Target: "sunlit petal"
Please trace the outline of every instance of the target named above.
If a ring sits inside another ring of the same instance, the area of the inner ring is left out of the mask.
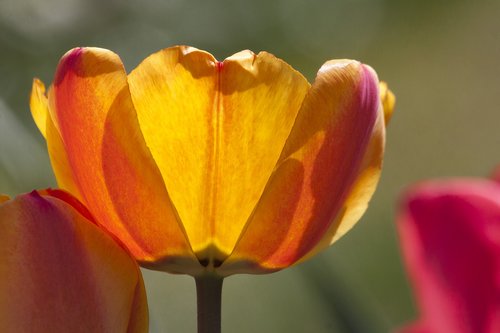
[[[141,134],[127,84],[127,77],[119,57],[110,51],[94,48],[78,48],[67,53],[59,64],[54,84],[55,127],[59,129],[75,181],[84,201],[101,224],[125,243],[137,258],[146,264],[154,261],[157,265],[164,258],[169,259],[161,264],[165,270],[175,271],[180,261],[184,264],[183,269],[189,270],[189,265],[198,265],[195,260],[165,188],[161,177]]]
[[[50,105],[53,104],[53,91],[49,88],[49,94],[46,93],[45,84],[38,79],[34,79],[31,93],[30,104],[31,112],[37,126],[46,140],[52,167],[58,183],[59,187],[68,191],[81,200],[82,197],[77,186],[74,182],[74,178],[63,143],[58,130],[55,126],[50,113]]]
[[[387,125],[392,117],[392,113],[393,114],[396,101],[395,95],[388,88],[388,86],[386,82],[380,82],[379,86],[380,92],[380,97],[383,108],[384,114],[385,124]]]
[[[262,270],[266,271],[284,268],[295,262],[312,250],[325,237],[328,244],[335,236],[335,229],[343,232],[351,227],[360,214],[365,209],[379,175],[384,130],[381,126],[378,80],[372,69],[357,62],[345,60],[327,62],[320,70],[316,79],[303,104],[276,168],[259,203],[256,208],[234,252],[222,268],[229,273]],[[347,219],[342,218],[347,209],[352,211]],[[364,185],[368,186],[366,192],[361,189]]]
[[[331,222],[329,228],[317,245],[304,257],[300,261],[306,260],[329,246],[349,231],[363,215],[368,207],[369,202],[376,189],[381,174],[385,143],[384,113],[380,111],[368,145],[365,151],[362,163],[356,179],[351,186],[342,207],[337,215],[335,221]]]
[[[46,94],[46,90],[45,86],[43,82],[36,78],[33,81],[32,89],[30,99],[30,108],[32,116],[39,130],[44,137],[46,137],[46,121],[49,112],[48,107],[48,102]]]
[[[232,250],[244,225],[261,195],[285,142],[309,85],[303,77],[284,62],[267,53],[254,54],[249,51],[244,51],[234,55],[222,62],[217,62],[209,53],[186,47],[174,47],[159,52],[149,57],[129,75],[131,92],[145,139],[161,172],[173,202],[185,227],[191,244],[200,259],[214,259],[223,260]]]

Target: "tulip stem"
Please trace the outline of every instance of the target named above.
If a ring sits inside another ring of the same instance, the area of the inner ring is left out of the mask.
[[[212,274],[206,274],[195,278],[197,294],[197,303],[198,333],[221,333],[221,299],[223,278]]]

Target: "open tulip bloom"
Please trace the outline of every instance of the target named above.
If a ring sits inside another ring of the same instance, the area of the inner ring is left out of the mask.
[[[398,224],[404,256],[410,277],[414,287],[421,318],[414,324],[403,329],[400,333],[440,333],[444,332],[463,333],[500,333],[500,183],[483,179],[457,179],[445,181],[431,181],[417,185],[408,192],[401,208]]]
[[[310,257],[344,235],[363,214],[378,182],[384,150],[385,128],[394,104],[394,97],[385,84],[380,85],[375,72],[370,67],[353,60],[331,60],[322,65],[312,86],[299,72],[271,54],[243,51],[219,62],[209,53],[180,45],[162,50],[148,57],[128,75],[119,57],[111,51],[95,48],[77,48],[68,52],[59,63],[53,84],[47,93],[42,82],[35,79],[30,103],[35,122],[46,139],[53,169],[60,187],[74,195],[87,207],[99,224],[123,243],[142,266],[161,271],[193,275],[197,283],[200,327],[217,327],[222,278],[237,273],[266,273],[280,270]],[[219,328],[201,328],[201,332]]]

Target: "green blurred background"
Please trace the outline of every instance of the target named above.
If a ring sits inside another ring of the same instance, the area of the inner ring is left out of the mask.
[[[74,46],[99,46],[118,52],[129,71],[153,51],[175,44],[188,44],[208,51],[222,59],[242,49],[266,50],[285,60],[311,80],[323,62],[333,58],[354,58],[372,65],[382,79],[387,81],[397,97],[397,109],[388,130],[387,151],[382,179],[368,212],[354,229],[331,248],[309,262],[278,273],[262,276],[234,276],[226,280],[223,293],[223,328],[225,332],[388,332],[416,317],[410,289],[401,263],[394,224],[394,218],[399,194],[409,184],[424,178],[459,176],[485,176],[500,160],[500,65],[500,1],[418,1],[372,0],[306,1],[292,0],[215,1],[147,0],[143,1],[95,0],[0,0],[0,192],[13,194],[55,185],[43,140],[30,118],[28,98],[34,75],[49,83],[61,55]],[[151,332],[195,332],[195,283],[190,277],[169,275],[144,270],[150,306]]]

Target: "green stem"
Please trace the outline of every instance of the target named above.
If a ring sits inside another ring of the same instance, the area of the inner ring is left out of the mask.
[[[195,278],[197,294],[198,329],[198,333],[221,333],[221,298],[223,278],[215,275],[207,274]]]

